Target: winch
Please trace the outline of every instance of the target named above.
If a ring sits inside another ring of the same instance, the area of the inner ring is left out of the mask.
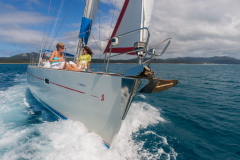
[[[137,42],[135,44],[134,42],[134,47],[135,51],[137,49],[143,49],[145,48],[147,44],[144,42]],[[142,51],[137,51],[136,53],[138,57],[143,57],[143,54],[146,52],[144,50]]]
[[[136,53],[139,58],[138,66],[139,65],[143,64],[142,63],[141,57],[142,58],[144,53],[146,53],[147,48],[147,44],[144,42],[137,42],[135,43],[134,44],[134,48],[135,50],[140,49],[144,49],[145,47],[145,50],[137,51],[136,52]]]

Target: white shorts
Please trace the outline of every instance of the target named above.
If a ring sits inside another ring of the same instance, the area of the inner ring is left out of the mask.
[[[65,65],[65,61],[62,62],[54,63],[49,66],[52,68],[59,69],[63,69],[64,65]]]

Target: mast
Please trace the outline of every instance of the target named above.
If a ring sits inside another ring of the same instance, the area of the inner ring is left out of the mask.
[[[96,15],[99,7],[100,1],[101,0],[86,0],[85,8],[84,13],[81,24],[80,31],[78,39],[78,43],[76,53],[74,59],[75,63],[76,62],[78,57],[79,57],[81,53],[81,49],[86,45],[87,45],[89,37],[90,37],[91,31],[92,26]]]

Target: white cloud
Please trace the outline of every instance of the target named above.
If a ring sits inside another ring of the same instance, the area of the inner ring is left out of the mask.
[[[236,0],[226,1],[227,0],[214,1],[198,0],[194,1],[188,0],[183,0],[179,1],[175,0],[170,1],[168,0],[163,0],[159,1],[155,0],[150,28],[151,32],[151,40],[150,45],[153,45],[162,40],[168,37],[173,37],[172,43],[166,53],[162,58],[178,56],[182,57],[187,56],[201,56],[208,57],[218,55],[227,55],[231,53],[231,56],[238,58],[240,58],[239,52],[240,48],[240,12],[237,6],[239,6],[240,2]],[[235,52],[235,55],[232,53]]]
[[[41,46],[42,36],[43,38],[43,33],[44,32],[33,29],[28,29],[28,26],[29,27],[33,28],[46,22],[46,17],[37,12],[33,12],[21,11],[17,10],[13,5],[0,2],[1,8],[3,5],[3,7],[0,12],[0,41],[3,43],[8,44],[8,46],[5,50],[1,52],[1,56],[6,56],[6,54],[10,55],[15,53],[16,55],[16,51],[26,52],[27,51],[32,52],[30,51],[35,51],[37,52]],[[32,4],[33,3],[39,4],[39,0],[30,0]],[[20,46],[21,50],[15,49],[13,48],[19,48]],[[10,48],[11,44],[13,47]],[[3,48],[0,49],[4,50]]]
[[[200,56],[207,57],[219,55],[230,55],[233,57],[240,58],[239,52],[240,48],[240,13],[237,6],[239,6],[240,2],[236,0],[226,1],[227,0],[213,1],[206,1],[195,0],[197,1],[185,0],[180,1],[174,0],[171,1],[167,0],[160,0],[162,1],[155,0],[150,28],[151,34],[150,47],[156,44],[166,38],[170,37],[174,38],[165,55],[160,58],[169,58],[191,56],[199,57]],[[101,39],[107,39],[109,36],[110,26],[113,9],[109,9],[109,15],[104,15],[105,20],[101,25]],[[89,39],[90,47],[94,48],[95,52],[99,52],[92,38]],[[98,37],[98,24],[95,24],[93,32],[94,38]],[[102,0],[103,3],[113,5],[115,4],[115,0]],[[124,1],[118,1],[117,8],[118,15]],[[107,41],[101,42],[101,46],[106,47]],[[158,53],[163,49],[164,45],[157,48]],[[114,25],[116,22],[117,16],[114,19]]]
[[[156,44],[166,38],[171,37],[173,38],[172,42],[163,58],[171,57],[200,56],[208,57],[218,55],[228,55],[236,58],[240,58],[239,52],[240,48],[240,13],[239,8],[240,4],[240,0],[220,0],[216,1],[198,0],[193,1],[191,0],[155,0],[152,18],[149,29],[151,33],[150,47]],[[8,12],[0,11],[0,32],[1,40],[9,42],[23,44],[23,42],[27,44],[41,44],[42,32],[31,30],[24,28],[23,24],[41,24],[45,23],[46,18],[39,13],[35,12],[22,12],[16,10],[14,6],[5,4],[0,2],[0,6],[4,5],[5,10],[9,10],[11,14],[7,14]],[[102,0],[103,3],[111,5],[111,9],[107,12],[101,12],[101,17],[100,34],[102,40],[109,38],[110,31],[112,31],[111,24],[115,0]],[[69,52],[75,53],[77,42],[77,37],[66,39],[59,39],[54,42],[53,46],[60,41],[69,46]],[[65,32],[57,36],[59,37],[67,37],[78,34],[79,30],[75,30],[75,25],[80,27],[80,23],[76,23],[68,26],[73,26],[74,30],[69,32]],[[113,26],[114,26],[123,4],[124,0],[116,0],[116,7]],[[99,40],[99,29],[98,18],[96,17],[92,32],[96,40]],[[99,55],[99,51],[95,43],[91,37],[88,45],[94,50],[96,58]],[[107,41],[100,42],[102,50],[106,47]],[[163,49],[164,45],[157,47],[158,53]],[[33,1],[36,4],[40,2],[37,0]],[[19,27],[15,29],[8,26]]]
[[[13,5],[9,4],[5,4],[0,1],[0,4],[1,8],[0,12],[4,12],[11,11],[15,10],[15,7]]]
[[[115,6],[117,8],[115,9],[121,10],[122,7],[125,0],[101,0],[102,3],[104,3]]]
[[[14,27],[0,27],[0,40],[3,42],[13,43],[30,45],[31,44],[41,44],[41,41],[43,33],[39,31],[25,29],[20,27],[16,25],[12,26]]]
[[[0,25],[7,24],[37,24],[42,23],[46,21],[46,17],[36,12],[28,12],[17,11],[9,13],[4,13],[0,14]]]
[[[26,0],[28,1],[36,4],[40,4],[39,0]]]
[[[101,18],[100,21],[101,21],[100,28],[99,27],[99,20],[98,13],[95,19],[95,21],[92,27],[92,35],[91,35],[88,42],[88,46],[91,48],[94,53],[94,58],[99,58],[101,53],[99,48],[99,46],[103,52],[108,42],[109,37],[110,37],[115,26],[115,24],[120,13],[118,10],[109,9],[108,14],[107,14],[100,11]],[[65,37],[76,36],[76,37],[68,39],[58,39],[62,42],[65,43],[68,49],[69,53],[74,53],[76,52],[77,40],[78,42],[77,35],[79,34],[79,30],[74,30],[76,31],[65,32],[60,36]],[[81,22],[77,23],[74,23],[68,26],[79,26],[80,28]],[[55,45],[58,42],[54,42]],[[94,38],[94,40],[92,36],[93,34]],[[114,18],[113,15],[113,11],[114,13]],[[99,35],[99,31],[100,33],[100,38]],[[113,24],[112,22],[113,20]],[[97,46],[96,44],[97,42]]]

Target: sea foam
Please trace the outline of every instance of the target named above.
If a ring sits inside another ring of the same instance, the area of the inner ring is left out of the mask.
[[[173,158],[176,159],[173,155],[177,155],[173,148],[171,148],[171,152],[167,153],[160,147],[153,153],[144,147],[144,140],[139,141],[136,137],[146,134],[157,134],[152,131],[146,131],[140,134],[140,130],[144,130],[150,126],[160,123],[166,123],[165,119],[161,117],[160,110],[144,102],[133,102],[127,116],[117,137],[115,142],[110,150],[106,148],[99,136],[94,133],[89,133],[82,123],[75,121],[67,120],[54,121],[48,117],[55,116],[43,107],[40,103],[36,101],[28,90],[26,80],[20,76],[21,85],[14,86],[0,92],[1,97],[5,100],[1,99],[0,116],[0,159],[6,160],[13,159],[84,159],[110,159],[108,160],[117,159],[148,159],[159,158],[164,154],[167,159]],[[161,136],[162,142],[164,145],[168,145],[166,137]],[[37,112],[41,112],[41,114],[36,114]]]

